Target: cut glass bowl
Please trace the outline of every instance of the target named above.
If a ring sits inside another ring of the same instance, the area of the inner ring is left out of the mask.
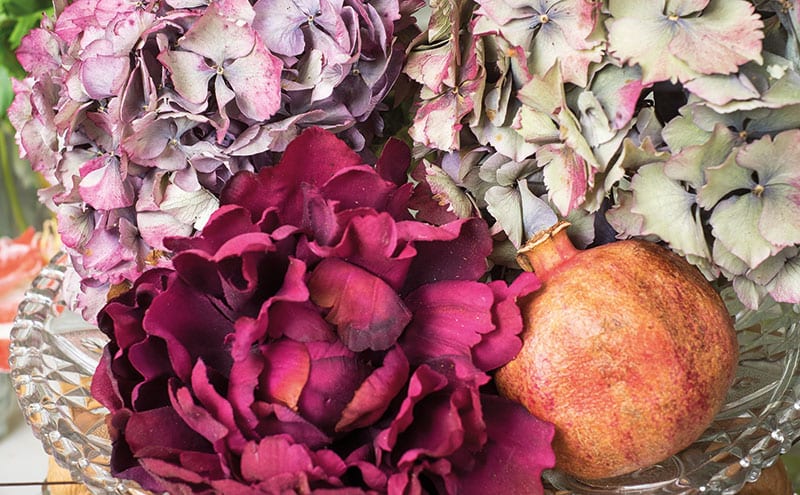
[[[725,404],[708,430],[689,448],[657,465],[617,478],[588,482],[573,479],[555,470],[547,472],[548,495],[584,494],[589,495],[629,494],[646,495],[702,494],[725,495],[737,493],[746,482],[753,481],[800,437],[800,306],[769,302],[756,311],[746,310],[736,300],[729,288],[722,288],[721,293],[735,319],[740,347],[740,356],[736,379],[730,390]],[[111,446],[105,424],[106,410],[90,396],[91,378],[107,338],[98,330],[67,310],[61,296],[61,287],[68,258],[62,254],[55,257],[34,281],[19,309],[12,331],[11,358],[13,384],[25,417],[47,452],[95,494],[145,495],[149,493],[133,482],[113,478],[109,468]]]

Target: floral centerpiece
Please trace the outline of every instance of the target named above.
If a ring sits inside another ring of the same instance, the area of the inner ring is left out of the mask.
[[[15,82],[16,97],[9,113],[23,153],[50,184],[39,197],[56,212],[65,251],[70,255],[75,305],[111,339],[94,379],[93,394],[110,410],[109,424],[114,441],[112,472],[151,489],[182,493],[401,493],[542,492],[541,471],[553,466],[552,427],[496,393],[491,374],[514,357],[521,345],[522,318],[516,301],[538,289],[537,277],[519,270],[513,255],[529,236],[561,217],[571,221],[570,236],[583,247],[635,236],[662,243],[698,267],[709,280],[730,283],[743,304],[754,309],[766,300],[800,304],[800,7],[796,0],[608,0],[344,1],[223,0],[74,0],[23,40],[18,56],[29,77]]]

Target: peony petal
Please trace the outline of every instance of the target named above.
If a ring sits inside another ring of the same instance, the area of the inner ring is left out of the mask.
[[[241,466],[243,478],[248,481],[267,480],[285,474],[297,475],[311,471],[314,467],[307,448],[302,445],[290,443],[286,437],[278,436],[262,438],[258,443],[250,442],[242,454]]]
[[[210,299],[206,297],[198,297],[196,290],[179,279],[175,279],[167,289],[155,298],[143,320],[143,326],[150,334],[163,338],[167,343],[169,355],[177,376],[184,382],[189,382],[194,362],[201,357],[210,368],[225,372],[230,369],[232,359],[226,350],[224,343],[227,336],[233,332],[233,323],[223,316]],[[178,311],[188,300],[192,300],[192,311]]]
[[[494,296],[494,303],[492,307],[492,321],[495,328],[490,332],[483,335],[480,342],[472,348],[473,360],[476,366],[483,371],[489,371],[504,365],[515,357],[521,348],[522,342],[520,335],[523,329],[523,322],[518,300],[539,289],[541,282],[533,273],[526,272],[519,275],[509,287],[504,281],[493,281],[488,284]]]
[[[189,427],[180,417],[175,409],[169,406],[152,410],[135,413],[128,419],[124,432],[126,442],[135,456],[144,458],[148,457],[168,459],[173,455],[182,451],[210,451],[210,444],[204,438]]]
[[[203,407],[196,404],[189,389],[184,386],[175,390],[171,390],[170,396],[171,404],[175,411],[187,425],[192,430],[210,442],[214,446],[215,450],[219,451],[221,442],[229,432],[228,428],[213,418],[209,411]]]
[[[282,340],[269,343],[261,347],[261,351],[265,359],[265,367],[260,378],[260,388],[271,402],[279,402],[296,411],[300,396],[309,378],[311,364],[309,354],[304,344],[287,340]]]
[[[314,425],[325,431],[331,431],[340,420],[342,412],[348,404],[352,400],[357,389],[369,373],[368,365],[356,358],[355,354],[340,343],[311,342],[306,344],[311,358],[311,370],[307,384],[304,388],[298,404],[298,409],[301,415]]]
[[[459,476],[459,492],[468,495],[481,495],[487,493],[522,493],[534,495],[544,494],[541,476],[543,470],[555,467],[555,456],[551,444],[555,431],[553,425],[539,420],[526,411],[523,407],[506,399],[495,396],[482,395],[481,400],[489,440],[480,458],[484,460],[474,469]]]
[[[336,325],[339,336],[347,347],[357,352],[367,349],[378,350],[385,350],[393,345],[411,319],[411,314],[393,289],[380,279],[360,268],[335,258],[328,258],[319,263],[312,273],[308,283],[311,300],[320,306],[329,310],[326,320]]]
[[[414,291],[405,298],[405,303],[412,312],[413,317],[401,340],[401,345],[410,361],[415,364],[443,356],[457,355],[471,357],[471,349],[481,341],[481,335],[488,333],[494,328],[491,311],[494,300],[491,289],[485,284],[467,281],[443,281],[425,285]]]
[[[395,346],[385,356],[382,365],[371,374],[357,389],[352,399],[342,412],[341,417],[335,427],[336,432],[348,431],[369,426],[377,422],[391,404],[397,394],[404,388],[409,376],[409,363],[400,347]]]
[[[418,222],[397,222],[401,238],[414,240],[413,245],[418,252],[410,268],[402,293],[406,293],[427,283],[444,280],[476,280],[485,274],[487,267],[486,259],[492,250],[492,242],[488,232],[488,227],[484,220],[476,218],[453,221],[435,229]]]

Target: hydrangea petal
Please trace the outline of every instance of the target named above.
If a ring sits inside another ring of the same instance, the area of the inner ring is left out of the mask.
[[[777,275],[772,283],[768,286],[769,293],[776,301],[795,304],[800,303],[800,257],[796,256],[787,262]]]
[[[280,83],[282,64],[279,59],[270,53],[262,43],[256,43],[254,49],[249,55],[237,59],[225,66],[224,76],[231,85],[235,92],[237,105],[244,115],[255,120],[265,120],[273,116],[280,107],[281,102]]]
[[[134,204],[134,195],[133,186],[123,178],[118,159],[111,157],[100,157],[85,164],[81,171],[83,178],[79,187],[81,195],[86,202],[97,209],[108,209],[123,208]]]
[[[752,268],[756,267],[773,253],[774,248],[759,232],[758,223],[763,210],[763,204],[752,193],[727,199],[717,204],[709,220],[714,237],[720,242],[733,254],[746,262]]]
[[[708,258],[709,254],[702,227],[692,212],[692,208],[696,201],[695,195],[689,192],[678,182],[666,176],[663,164],[654,163],[642,166],[632,180],[633,200],[631,211],[644,217],[643,234],[656,234],[669,243],[672,248],[685,254]]]
[[[209,82],[217,73],[209,66],[201,55],[185,51],[172,50],[163,52],[159,56],[159,61],[170,71],[171,79],[176,91],[190,102],[196,105],[205,104],[209,96],[208,89]]]
[[[666,11],[664,2],[648,2],[648,6],[640,6],[636,0],[612,0],[608,6],[612,17],[607,23],[608,27],[609,51],[624,62],[635,63],[641,65],[643,78],[642,83],[646,85],[660,81],[687,82],[702,74],[727,74],[736,71],[740,65],[752,60],[761,62],[762,21],[754,12],[752,4],[743,0],[711,0],[699,16],[694,9],[699,5],[675,4],[686,11],[674,10]],[[638,43],[630,43],[633,38]]]
[[[220,11],[219,2],[212,2],[209,7],[183,36],[178,43],[180,47],[212,61],[219,66],[226,60],[245,57],[252,51],[255,41],[255,33],[248,24],[226,17]]]

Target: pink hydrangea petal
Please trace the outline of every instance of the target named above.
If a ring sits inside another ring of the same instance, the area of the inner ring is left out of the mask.
[[[274,115],[280,107],[281,101],[281,76],[282,64],[280,60],[269,52],[263,44],[256,43],[253,51],[245,57],[239,58],[224,67],[224,76],[231,85],[236,94],[237,105],[244,115],[254,120],[266,120]]]
[[[133,186],[123,178],[118,159],[103,156],[86,163],[81,169],[82,179],[79,188],[81,196],[85,202],[99,210],[110,210],[132,206],[134,202],[134,195]]]
[[[86,59],[81,66],[81,78],[84,83],[84,87],[87,93],[91,98],[99,100],[110,97],[119,95],[127,82],[130,68],[130,62],[127,56],[99,55]]]

